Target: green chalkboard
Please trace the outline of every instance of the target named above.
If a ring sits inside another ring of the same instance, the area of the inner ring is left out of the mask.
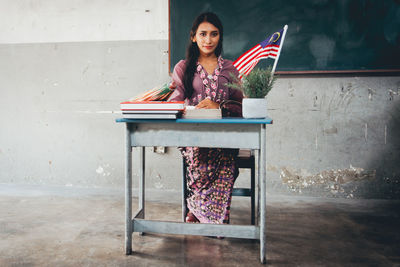
[[[170,0],[170,70],[179,60],[184,58],[190,30],[193,19],[203,11],[212,11],[219,16],[224,26],[224,58],[235,60],[243,53],[275,32],[283,28],[286,23],[289,27],[286,36],[277,68],[280,72],[335,72],[358,71],[400,71],[400,0],[305,0],[301,1],[293,0],[210,0],[206,1],[196,0]],[[271,64],[270,59],[260,61],[259,65],[264,66]]]

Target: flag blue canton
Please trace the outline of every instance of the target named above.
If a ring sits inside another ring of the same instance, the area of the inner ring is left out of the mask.
[[[268,38],[260,43],[263,49],[264,48],[269,45],[275,45],[280,46],[281,41],[283,32],[285,30],[281,29],[283,30],[276,32],[273,34]]]

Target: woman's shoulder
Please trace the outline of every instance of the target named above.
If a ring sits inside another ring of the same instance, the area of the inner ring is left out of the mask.
[[[232,61],[228,59],[224,59],[223,62],[222,66],[224,70],[229,71],[237,72],[237,70],[235,66],[233,65],[233,61]]]
[[[186,64],[186,60],[181,60],[175,65],[174,69],[177,69],[175,68],[183,70],[185,68]]]
[[[174,66],[173,75],[172,73],[172,78],[176,80],[177,79],[179,78],[179,81],[183,77],[186,66],[186,62],[185,60],[181,60]]]
[[[232,61],[228,59],[225,59],[224,57],[223,61],[223,65],[228,66],[233,65],[233,61]]]
[[[172,75],[172,80],[176,82],[174,83],[181,84],[182,82],[182,81],[184,74],[186,66],[186,61],[184,60],[180,60],[174,67],[174,69]]]

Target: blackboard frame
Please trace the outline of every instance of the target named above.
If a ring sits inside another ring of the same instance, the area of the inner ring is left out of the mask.
[[[323,76],[327,75],[332,76],[347,76],[352,75],[365,76],[376,75],[374,76],[400,75],[400,66],[399,68],[377,69],[358,69],[324,70],[291,70],[287,71],[277,70],[276,74],[280,75],[291,76],[301,76],[305,75],[310,76]],[[171,65],[171,47],[172,49],[171,40],[171,1],[175,0],[168,0],[168,67],[170,75],[173,68]]]

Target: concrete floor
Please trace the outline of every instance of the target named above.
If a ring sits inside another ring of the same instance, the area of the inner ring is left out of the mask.
[[[67,188],[55,188],[0,185],[0,266],[258,266],[262,266],[259,262],[259,246],[258,241],[228,238],[221,240],[206,237],[147,234],[143,236],[134,234],[134,255],[124,256],[124,207],[123,192],[119,190],[114,191]],[[268,196],[267,225],[267,265],[276,266],[400,266],[400,202],[380,200],[352,200],[278,196]],[[152,201],[146,202],[147,218],[180,221],[179,193],[164,192],[162,196],[153,194]],[[231,216],[232,224],[249,224],[249,201],[234,197]],[[160,201],[164,196],[169,202]]]

